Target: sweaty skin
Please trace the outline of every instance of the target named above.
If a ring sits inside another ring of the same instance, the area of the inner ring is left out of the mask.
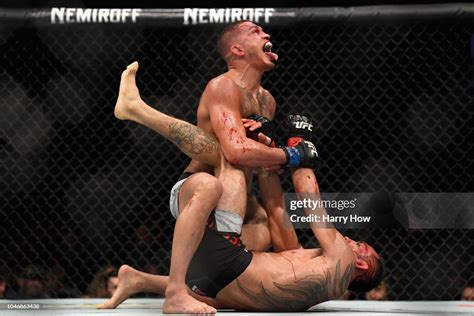
[[[202,96],[198,110],[198,126],[210,133],[214,134],[219,141],[221,149],[221,156],[220,163],[215,170],[215,174],[222,183],[224,191],[216,208],[234,212],[243,218],[245,217],[247,190],[247,184],[250,180],[250,176],[253,171],[252,167],[278,164],[280,160],[274,156],[274,149],[278,154],[281,150],[268,147],[248,138],[240,117],[247,117],[253,114],[257,114],[272,118],[275,110],[275,101],[267,91],[259,86],[255,97],[251,97],[249,90],[236,85],[236,80],[242,80],[239,73],[232,70],[212,80],[206,88]],[[267,104],[261,104],[262,99]]]
[[[275,101],[271,94],[261,86],[261,78],[264,72],[273,69],[274,63],[278,56],[273,53],[264,52],[263,47],[269,43],[270,36],[264,32],[260,27],[250,22],[244,22],[238,25],[238,31],[233,37],[226,59],[228,71],[210,81],[202,95],[197,112],[198,126],[207,132],[216,136],[219,142],[221,151],[221,160],[214,173],[221,182],[224,190],[217,208],[235,213],[244,218],[245,214],[247,189],[252,171],[249,167],[255,167],[286,164],[286,155],[282,149],[268,147],[247,137],[241,118],[256,114],[273,118],[276,106]],[[199,164],[193,160],[185,171],[195,172],[194,167]]]
[[[246,310],[286,310],[301,311],[319,302],[336,297],[347,288],[348,282],[356,277],[359,267],[354,268],[354,253],[365,255],[376,255],[375,251],[366,244],[360,244],[342,236],[334,229],[320,229],[313,227],[314,234],[323,248],[306,250],[300,248],[293,228],[289,229],[284,223],[285,210],[282,202],[283,194],[278,176],[273,173],[260,171],[259,178],[262,198],[267,212],[269,225],[275,250],[281,253],[255,253],[253,261],[243,274],[220,292],[216,300],[190,293],[194,297],[217,308],[232,308]],[[180,124],[197,135],[202,135],[189,142],[179,142],[180,149],[194,145],[204,148],[199,142],[206,143],[211,140],[203,130],[190,124],[165,115],[145,105],[139,97],[133,77],[126,71],[122,79],[121,88],[127,86],[137,94],[127,101],[119,97],[117,116],[139,122],[155,130],[169,139],[170,131],[166,125]],[[164,294],[169,282],[169,277],[146,274],[123,265],[118,274],[119,283],[116,293],[107,303],[101,305],[102,308],[114,308],[130,296],[141,291]],[[319,194],[319,190],[313,170],[299,169],[293,172],[293,181],[297,192]],[[259,219],[253,222],[251,230],[246,230],[244,226],[242,239],[246,239],[250,231],[249,241],[258,231],[263,232],[268,230],[265,217],[254,216]],[[154,117],[167,123],[155,125],[156,121],[147,119]],[[256,201],[251,197],[249,208],[255,208]],[[199,159],[199,154],[194,151],[191,156]],[[134,95],[129,92],[120,95]],[[134,110],[130,111],[135,104]]]
[[[251,263],[244,272],[235,280],[218,293],[216,300],[190,293],[195,297],[217,308],[231,308],[244,311],[304,311],[316,304],[329,300],[339,298],[346,290],[350,282],[365,272],[366,268],[355,256],[378,256],[372,248],[364,243],[357,243],[342,235],[333,228],[323,228],[315,227],[316,236],[322,248],[312,249],[294,249],[282,251],[278,253],[267,253],[255,252]],[[167,276],[158,276],[143,273],[124,265],[119,272],[119,287],[116,291],[122,295],[115,295],[110,301],[110,308],[114,308],[129,296],[142,291],[148,291],[163,294],[168,283]],[[318,188],[315,182],[308,187],[308,179],[317,181],[311,169],[299,169],[293,172],[293,180],[297,193],[309,193],[311,189]],[[276,232],[286,232],[286,238],[292,241],[287,245],[279,245],[280,249],[287,247],[298,248],[293,228],[285,227],[282,221],[275,221],[275,225],[281,225],[280,230],[271,230],[273,239]],[[274,191],[282,188],[276,177],[265,179]],[[269,212],[269,222],[271,216],[282,216]]]
[[[286,155],[282,149],[270,148],[246,137],[245,129],[241,120],[242,115],[260,114],[269,115],[258,110],[268,105],[258,103],[258,95],[265,92],[260,85],[261,74],[274,65],[263,52],[262,47],[268,40],[268,35],[262,32],[251,33],[246,29],[255,25],[251,23],[244,26],[240,33],[245,32],[245,44],[232,46],[238,50],[242,49],[244,53],[235,64],[228,61],[229,71],[210,81],[202,95],[197,112],[198,127],[217,138],[221,148],[219,163],[215,166],[214,173],[218,180],[214,180],[195,171],[202,171],[202,164],[193,161],[185,171],[194,173],[182,186],[179,196],[179,212],[173,237],[169,285],[166,290],[163,313],[216,313],[215,309],[203,306],[187,293],[185,277],[190,260],[203,236],[205,224],[205,220],[213,209],[234,213],[244,220],[247,202],[247,183],[250,179],[251,171],[244,166],[251,167],[282,164],[286,162]],[[193,196],[197,191],[200,197],[195,200],[208,202],[203,205],[191,207],[186,197]],[[275,105],[273,101],[272,118]],[[249,51],[249,58],[244,52]],[[242,98],[248,94],[250,98]]]
[[[252,59],[229,66],[230,71],[210,81],[203,94],[198,110],[198,125],[208,134],[214,134],[219,141],[221,150],[219,164],[215,171],[224,189],[218,204],[218,208],[234,212],[244,218],[246,204],[246,185],[250,171],[238,163],[251,167],[283,164],[286,160],[283,150],[268,147],[247,138],[240,117],[254,114],[258,114],[272,118],[275,106],[272,96],[260,86],[260,77],[270,62],[266,55],[261,52],[261,47],[270,37],[252,23],[246,22],[241,25],[247,33],[246,47]],[[336,230],[326,229],[324,233],[316,228],[312,229],[322,246],[322,250],[290,250],[278,254],[256,253],[252,262],[245,272],[220,292],[217,297],[217,301],[204,298],[198,299],[217,307],[224,306],[237,309],[256,310],[289,310],[300,311],[319,302],[340,296],[342,288],[346,289],[351,279],[357,276],[354,272],[354,251],[370,253],[370,248],[362,249],[345,240]],[[311,175],[316,180],[312,170],[301,169],[294,172],[294,184],[297,192],[314,192],[306,188]],[[168,294],[171,281],[164,277],[156,278],[155,290],[166,289]],[[121,297],[143,287],[126,286],[134,282],[125,282],[120,292],[120,283],[116,293],[122,293]],[[190,143],[189,137],[186,141],[178,138],[187,136],[180,132],[174,134],[173,141],[178,144]],[[201,163],[193,161],[186,171],[195,172],[194,168]],[[143,275],[134,275],[137,280],[146,280]],[[300,170],[306,170],[306,174],[299,176]],[[300,179],[304,179],[305,183],[299,183]],[[282,243],[282,250],[286,246]]]
[[[353,274],[355,257],[352,250],[344,238],[334,229],[319,229],[317,238],[323,248],[320,249],[297,249],[285,251],[278,253],[256,253],[251,264],[243,274],[218,294],[217,300],[225,306],[239,310],[270,311],[303,311],[318,303],[340,297],[347,288]],[[309,169],[298,169],[293,172],[293,181],[296,192],[306,192],[319,193],[315,176],[313,171]],[[274,192],[277,188],[278,183],[267,183]],[[280,226],[285,225],[280,221]],[[272,239],[275,231],[272,231]]]
[[[286,156],[283,150],[268,147],[247,138],[240,118],[242,114],[257,114],[269,116],[261,110],[267,107],[268,93],[260,87],[261,74],[272,64],[262,50],[263,45],[268,42],[269,37],[252,23],[247,23],[242,30],[245,31],[246,42],[251,43],[247,48],[252,59],[243,58],[235,64],[228,63],[230,71],[210,81],[204,92],[197,112],[198,125],[205,133],[195,134],[206,140],[206,135],[216,135],[219,141],[221,150],[219,157],[219,162],[213,171],[219,181],[202,172],[210,172],[210,168],[201,162],[192,161],[185,171],[194,173],[184,184],[179,193],[179,216],[176,223],[171,258],[169,285],[166,291],[166,298],[163,308],[163,313],[216,313],[215,309],[209,307],[193,299],[187,292],[185,284],[185,275],[191,258],[203,236],[205,221],[215,206],[219,209],[235,213],[244,219],[247,203],[247,185],[252,171],[238,164],[244,164],[251,167],[266,165],[278,165],[286,162]],[[184,124],[168,123],[169,138],[179,146],[194,143],[191,134],[197,131]],[[141,106],[143,116],[138,115],[136,121],[158,127],[150,121],[151,111]],[[189,153],[194,154],[213,151],[213,143],[209,142],[206,146],[195,148],[186,147]],[[120,111],[120,96],[114,113],[118,118],[127,119]],[[138,65],[131,68],[134,76]],[[250,28],[256,28],[256,32],[249,32]],[[272,117],[275,107],[273,98],[273,104]],[[209,155],[208,159],[214,159]]]

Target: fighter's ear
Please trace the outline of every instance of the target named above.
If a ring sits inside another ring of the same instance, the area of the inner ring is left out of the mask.
[[[364,270],[368,270],[369,266],[367,262],[361,259],[357,258],[356,257],[356,261],[355,265],[357,269]]]
[[[244,56],[245,52],[242,45],[238,44],[233,44],[231,47],[231,52],[237,56]]]

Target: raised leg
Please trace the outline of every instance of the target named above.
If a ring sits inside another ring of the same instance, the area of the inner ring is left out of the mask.
[[[126,70],[122,72],[119,93],[114,112],[115,116],[121,120],[129,120],[150,128],[178,146],[180,150],[191,158],[196,160],[213,166],[217,166],[219,161],[219,147],[218,142],[215,137],[211,134],[194,125],[167,115],[155,109],[148,105],[141,99],[138,88],[136,84],[136,73],[138,69],[138,63],[134,62],[128,66]]]

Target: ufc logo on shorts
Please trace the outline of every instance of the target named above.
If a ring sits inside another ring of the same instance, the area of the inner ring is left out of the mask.
[[[312,124],[306,122],[298,121],[297,123],[296,121],[295,127],[299,129],[306,129],[310,131],[312,131],[313,126],[312,125]]]
[[[306,141],[305,142],[310,150],[311,150],[311,154],[317,157],[319,157],[318,153],[316,149],[316,148],[312,142]]]

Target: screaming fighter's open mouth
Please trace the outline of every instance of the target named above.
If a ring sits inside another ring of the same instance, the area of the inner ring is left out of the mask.
[[[273,62],[277,61],[278,59],[278,55],[272,52],[271,51],[273,44],[270,42],[266,42],[263,47],[263,51],[268,58]]]

